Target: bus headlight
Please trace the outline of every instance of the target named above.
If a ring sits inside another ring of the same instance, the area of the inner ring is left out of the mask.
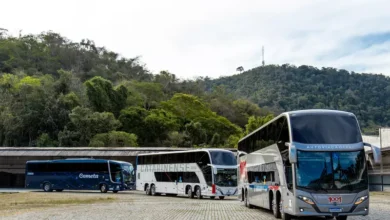
[[[355,205],[359,205],[360,204],[368,198],[368,196],[365,196],[358,198],[355,203]]]
[[[311,204],[309,205],[314,205],[315,204],[312,199],[309,198],[304,196],[298,196],[298,198],[306,203]]]

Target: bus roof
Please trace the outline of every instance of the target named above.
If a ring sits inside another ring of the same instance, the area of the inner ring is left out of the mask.
[[[354,115],[353,113],[344,111],[337,110],[321,109],[309,109],[307,110],[300,110],[285,112],[286,114],[290,115],[294,114],[297,115],[314,114],[321,114],[325,113],[328,114],[349,115]]]
[[[151,153],[141,154],[137,155],[140,156],[157,155],[176,154],[192,152],[206,152],[215,151],[228,152],[233,153],[232,151],[223,149],[215,148],[203,148],[201,149],[197,149],[184,151],[180,151],[162,152]]]
[[[337,110],[321,109],[309,109],[305,110],[298,110],[285,112],[280,114],[276,117],[270,121],[253,131],[249,134],[239,140],[239,142],[243,141],[244,140],[248,137],[255,133],[264,127],[265,127],[278,119],[283,116],[298,115],[320,114],[329,114],[348,115],[353,115],[354,117],[354,114],[349,112]]]

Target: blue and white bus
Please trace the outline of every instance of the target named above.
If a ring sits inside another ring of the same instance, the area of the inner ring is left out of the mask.
[[[26,166],[26,174],[25,187],[31,189],[42,189],[46,192],[51,192],[54,190],[60,192],[65,189],[70,190],[99,190],[103,193],[110,191],[116,192],[131,189],[134,184],[134,170],[132,164],[127,162],[101,159],[88,159],[78,158],[76,159],[50,160],[38,161],[27,161]]]

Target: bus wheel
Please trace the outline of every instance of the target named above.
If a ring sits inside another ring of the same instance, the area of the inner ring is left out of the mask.
[[[197,199],[202,199],[201,190],[199,186],[197,187],[196,188],[196,193]]]
[[[43,185],[43,190],[46,192],[51,192],[54,190],[51,188],[51,184],[48,182]]]
[[[151,193],[149,193],[153,196],[156,196],[156,189],[154,183],[151,187]]]
[[[219,196],[219,199],[222,200],[226,197],[224,196]]]
[[[146,188],[145,192],[147,196],[148,195],[151,195],[151,192],[150,185],[147,185]]]
[[[107,193],[108,189],[107,190],[107,185],[106,184],[102,184],[101,183],[100,188],[101,193]]]
[[[337,219],[335,220],[346,220],[347,218],[347,216],[339,216],[335,218]]]
[[[281,213],[280,211],[281,209],[280,204],[281,206],[281,202],[279,203],[276,201],[277,197],[278,196],[274,196],[272,202],[272,210],[275,217],[275,218],[279,218],[281,217]]]
[[[60,192],[64,191],[62,190],[64,189],[58,189],[55,191]]]
[[[187,194],[188,198],[193,199],[194,197],[194,193],[193,195],[192,189],[193,188],[189,187],[187,189]]]
[[[246,191],[245,190],[244,202],[245,206],[249,208],[253,208],[254,207],[250,204],[248,196],[248,192]]]
[[[113,190],[113,193],[118,193],[118,190]]]
[[[215,196],[211,196],[210,199],[215,199]]]

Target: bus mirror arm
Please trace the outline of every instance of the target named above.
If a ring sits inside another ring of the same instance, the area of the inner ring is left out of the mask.
[[[295,145],[294,145],[290,143],[286,143],[286,146],[288,146],[289,155],[289,159],[290,163],[296,163],[297,161],[297,156],[296,149]]]
[[[376,164],[380,164],[380,163],[382,159],[381,151],[379,147],[372,145],[368,143],[364,142],[364,146],[370,147],[372,151],[374,162]]]

